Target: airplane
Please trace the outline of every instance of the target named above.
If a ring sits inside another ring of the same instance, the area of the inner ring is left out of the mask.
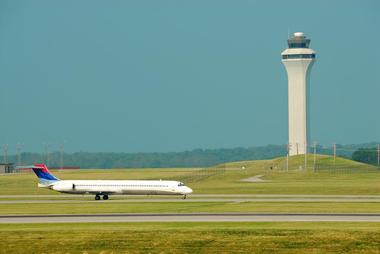
[[[135,195],[182,195],[185,200],[188,194],[192,193],[192,189],[184,185],[184,183],[176,181],[148,180],[61,180],[54,176],[48,169],[46,165],[42,164],[34,164],[36,165],[17,167],[19,168],[28,169],[32,169],[39,179],[38,187],[51,189],[62,193],[77,194],[95,194],[95,200],[100,200],[102,195],[103,200],[108,200],[110,195],[114,194]]]

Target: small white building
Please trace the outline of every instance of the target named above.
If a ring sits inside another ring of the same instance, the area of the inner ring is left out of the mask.
[[[11,163],[0,163],[0,174],[10,173],[14,173],[15,171],[14,165]]]

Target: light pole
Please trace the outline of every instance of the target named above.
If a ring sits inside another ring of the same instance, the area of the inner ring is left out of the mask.
[[[21,151],[24,146],[23,144],[19,143],[18,142],[16,146],[17,154],[17,162],[18,166],[21,166]]]
[[[307,143],[305,143],[305,148],[304,161],[304,165],[306,171],[307,169]]]
[[[333,143],[333,153],[334,165],[335,167],[336,159],[336,143]]]
[[[46,166],[49,166],[50,164],[50,154],[49,149],[50,145],[48,143],[44,143],[44,146],[46,158]]]
[[[3,147],[3,160],[6,165],[8,162],[8,148],[9,150],[8,144],[5,144]]]
[[[60,168],[62,171],[64,164],[64,142],[62,142],[60,146]]]
[[[289,171],[289,156],[290,144],[287,144],[287,150],[286,165],[286,171]]]
[[[313,147],[313,152],[314,156],[313,157],[313,169],[315,173],[316,170],[316,150],[317,144],[318,143],[314,142]]]

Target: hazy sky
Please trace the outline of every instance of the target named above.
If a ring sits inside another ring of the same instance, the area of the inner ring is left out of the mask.
[[[288,32],[303,31],[311,40],[311,46],[317,53],[317,60],[311,72],[311,140],[326,144],[334,142],[347,144],[380,140],[380,1],[330,1],[242,1],[206,1],[161,1],[45,0],[0,0],[0,145],[8,143],[12,152],[17,142],[25,143],[24,151],[42,151],[44,142],[52,143],[55,150],[64,139],[67,151],[119,151],[128,152],[179,151],[197,148],[215,148],[287,143],[287,77],[279,55],[286,46]]]

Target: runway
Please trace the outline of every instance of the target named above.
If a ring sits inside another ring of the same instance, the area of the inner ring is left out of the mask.
[[[0,204],[13,204],[46,203],[91,203],[96,202],[100,203],[104,202],[111,203],[136,203],[177,202],[181,203],[186,202],[228,202],[232,203],[253,202],[333,202],[351,202],[349,203],[365,202],[380,203],[380,195],[298,195],[268,195],[242,194],[238,195],[224,194],[195,194],[189,196],[185,201],[179,196],[174,196],[170,197],[166,196],[132,196],[112,195],[109,200],[105,201],[103,200],[95,201],[93,195],[0,195]]]
[[[0,215],[0,223],[74,223],[97,222],[380,222],[380,213],[374,214],[348,214],[344,213],[336,214],[328,214],[314,213],[310,214],[304,213],[165,213],[127,213],[123,214],[80,214],[42,215]]]
[[[233,198],[231,197],[262,198],[367,198],[380,199],[380,195],[333,195],[315,194],[317,195],[309,194],[192,194],[188,196],[195,197],[209,197],[217,198],[228,197]],[[41,194],[33,195],[35,194],[27,195],[23,194],[21,195],[0,195],[0,199],[3,198],[76,198],[91,197],[95,196],[86,194],[84,195],[66,194],[50,195],[39,195]],[[145,197],[145,195],[138,196],[134,195],[110,195],[113,197]],[[161,195],[157,195],[158,197]]]
[[[66,203],[122,203],[182,203],[217,202],[232,203],[257,202],[285,202],[289,203],[293,202],[297,203],[304,202],[302,203],[313,202],[330,202],[337,203],[341,202],[358,203],[366,203],[370,202],[375,203],[380,203],[380,200],[364,199],[309,199],[305,198],[291,199],[250,199],[246,198],[224,199],[214,199],[210,198],[204,199],[188,199],[184,200],[179,198],[180,199],[164,199],[160,198],[158,199],[128,199],[106,200],[101,200],[97,201],[90,199],[92,200],[0,200],[0,204],[33,204],[31,203],[40,204],[47,203],[51,204]]]

